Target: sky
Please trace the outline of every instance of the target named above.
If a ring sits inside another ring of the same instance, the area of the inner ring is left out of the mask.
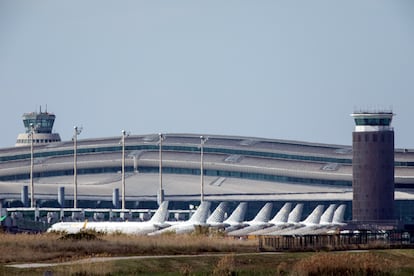
[[[414,115],[414,0],[313,0],[206,1],[74,0],[69,1],[45,0],[34,1],[12,0],[0,0],[0,114],[2,129],[0,137],[0,147],[14,146],[18,133],[24,132],[22,113],[48,109],[56,115],[55,129],[65,141],[72,138],[74,126],[83,126],[83,131],[77,139],[120,136],[123,129],[133,134],[164,133],[186,133],[232,135],[293,140],[344,145],[350,145],[354,124],[350,115],[355,110],[392,110],[396,115],[393,120],[396,148],[414,148],[414,131],[412,119]]]

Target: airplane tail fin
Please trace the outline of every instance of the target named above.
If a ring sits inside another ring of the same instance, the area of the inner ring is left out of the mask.
[[[290,212],[292,207],[292,203],[285,203],[283,206],[273,218],[270,222],[275,223],[283,223],[287,222],[288,218]]]
[[[217,207],[213,213],[209,216],[206,222],[209,224],[214,223],[219,223],[223,222],[226,210],[227,210],[227,202],[221,202]]]
[[[344,222],[344,218],[346,207],[346,205],[345,204],[341,204],[335,211],[333,217],[332,223],[342,223]]]
[[[332,223],[333,218],[335,209],[336,209],[337,204],[330,204],[329,206],[322,215],[320,219],[320,224],[327,224]]]
[[[168,214],[168,206],[169,202],[167,201],[163,201],[157,210],[152,217],[151,216],[150,222],[155,223],[162,223],[165,221]]]
[[[324,205],[318,205],[312,212],[303,222],[305,224],[319,224],[321,216],[324,210]]]
[[[224,222],[227,223],[239,223],[243,221],[247,210],[247,202],[241,202],[232,213]]]
[[[211,202],[207,201],[202,201],[198,208],[191,217],[188,221],[196,224],[200,224],[205,223],[208,216],[209,211],[210,211]]]
[[[298,223],[300,221],[302,214],[303,209],[303,205],[304,204],[300,203],[295,206],[295,207],[289,214],[287,222],[290,223]]]
[[[84,230],[85,230],[88,223],[88,219],[85,219],[84,223],[81,229]]]
[[[265,204],[252,221],[253,222],[268,222],[272,211],[273,205],[273,203],[269,202]]]

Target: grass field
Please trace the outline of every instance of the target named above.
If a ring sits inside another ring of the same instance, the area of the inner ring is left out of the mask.
[[[263,254],[257,253],[257,240],[236,240],[221,236],[187,235],[168,235],[155,237],[116,235],[67,236],[63,238],[60,234],[20,235],[0,234],[0,275],[58,275],[134,275],[138,274],[179,275],[414,275],[414,250],[387,250],[340,252],[277,253]],[[35,268],[13,268],[6,265],[18,263],[57,263],[83,260],[87,261],[49,267]],[[144,259],[107,260],[103,262],[92,262],[92,257],[111,257],[113,256],[152,256]],[[167,257],[159,257],[163,255],[171,255]]]

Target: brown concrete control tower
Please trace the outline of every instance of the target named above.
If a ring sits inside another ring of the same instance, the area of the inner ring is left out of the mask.
[[[371,222],[371,223],[388,221],[394,219],[394,132],[391,123],[394,114],[391,112],[356,112],[351,115],[354,119],[356,125],[353,134],[353,159],[352,163],[353,171],[353,197],[352,210],[354,222]]]

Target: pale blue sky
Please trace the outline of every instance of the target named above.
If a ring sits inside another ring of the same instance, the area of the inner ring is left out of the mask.
[[[55,130],[60,133],[63,140],[71,139],[74,124],[85,127],[79,139],[120,135],[122,128],[137,134],[168,132],[237,135],[350,145],[353,122],[349,115],[355,108],[382,109],[392,108],[397,115],[393,123],[396,133],[396,146],[414,148],[414,0],[283,1],[108,1],[102,0],[40,1],[0,0],[0,112],[2,128],[0,147],[13,146],[18,133],[23,132],[22,114],[48,105],[48,110],[56,114]]]

